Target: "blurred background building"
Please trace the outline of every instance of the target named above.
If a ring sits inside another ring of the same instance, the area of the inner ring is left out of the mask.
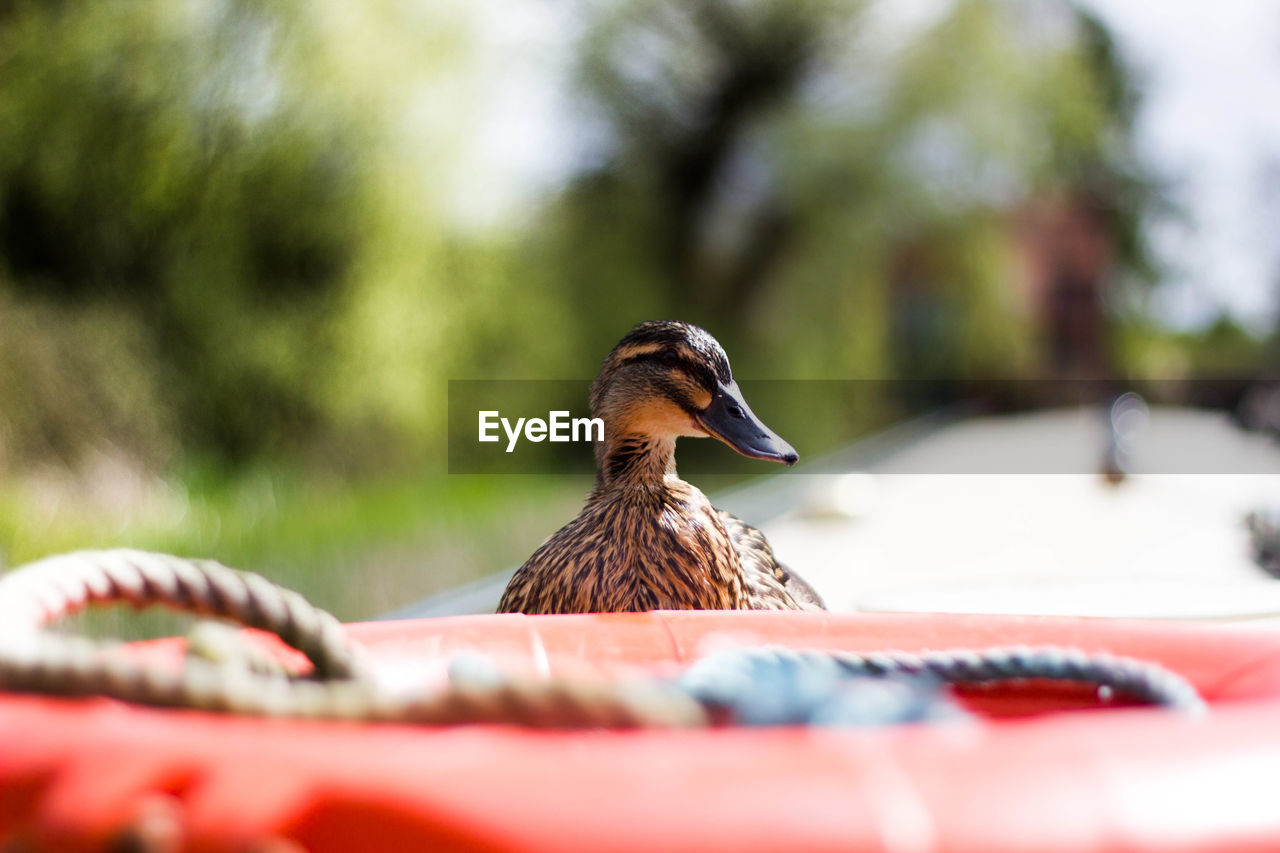
[[[1260,426],[1276,416],[1256,378],[1276,378],[1280,124],[1255,116],[1280,95],[1280,12],[1267,2],[1228,1],[1205,23],[1195,4],[973,0],[505,0],[501,2],[104,2],[0,3],[0,567],[55,551],[120,543],[209,556],[267,572],[348,618],[366,616],[519,561],[574,511],[589,481],[548,471],[546,477],[449,476],[445,471],[448,380],[590,378],[606,350],[637,320],[676,316],[707,327],[725,344],[740,378],[861,381],[805,411],[803,391],[768,421],[806,454],[829,450],[924,409],[954,401],[954,381],[1151,380],[1170,401],[1237,407]]]

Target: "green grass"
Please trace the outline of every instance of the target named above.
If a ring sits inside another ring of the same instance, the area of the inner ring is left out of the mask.
[[[68,483],[30,478],[0,482],[0,565],[12,567],[54,553],[87,548],[132,547],[216,559],[234,567],[252,570],[293,589],[345,620],[366,618],[521,562],[542,540],[575,514],[591,482],[581,477],[479,476],[410,473],[352,484],[281,469],[259,469],[232,475],[194,465],[170,480],[147,482],[120,498]]]

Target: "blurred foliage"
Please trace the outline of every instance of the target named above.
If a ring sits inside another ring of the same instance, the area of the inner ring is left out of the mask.
[[[1008,219],[1026,199],[1064,186],[1107,212],[1124,271],[1151,272],[1136,227],[1149,194],[1127,146],[1135,95],[1103,27],[1065,4],[958,0],[919,32],[888,33],[877,4],[810,0],[616,2],[575,6],[583,20],[574,74],[584,143],[577,172],[540,219],[515,233],[472,233],[452,225],[439,192],[475,124],[454,82],[475,71],[474,18],[458,7],[224,2],[180,6],[149,0],[131,3],[12,3],[0,19],[0,59],[7,82],[0,94],[0,284],[33,332],[8,344],[9,373],[39,359],[40,341],[63,334],[61,313],[115,331],[79,338],[84,365],[113,364],[127,348],[136,364],[99,436],[150,461],[170,459],[173,447],[234,461],[281,454],[346,469],[438,457],[446,378],[585,375],[622,331],[641,318],[678,315],[713,329],[746,376],[818,378],[1034,371],[1034,335],[1010,281],[1013,256]],[[8,388],[24,436],[11,456],[31,458],[34,433],[48,433],[66,461],[65,433],[92,434],[65,412],[99,409],[92,392],[24,395],[20,383]],[[79,369],[85,389],[121,384]]]
[[[108,438],[122,454],[154,469],[170,460],[177,437],[161,392],[155,351],[135,318],[122,310],[88,310],[39,298],[17,301],[0,291],[0,453],[0,471],[39,459],[68,469],[83,465],[95,449],[89,441]]]
[[[1028,201],[1057,194],[1074,199],[1101,220],[1115,247],[1115,284],[1150,284],[1156,269],[1141,236],[1143,216],[1161,192],[1132,155],[1130,133],[1137,95],[1106,31],[1096,19],[1063,3],[954,2],[920,32],[887,32],[885,9],[875,3],[678,1],[592,5],[577,77],[585,99],[583,123],[593,131],[587,166],[555,204],[551,254],[540,267],[566,283],[583,315],[605,321],[581,324],[597,352],[632,318],[670,313],[714,328],[744,374],[785,377],[1019,376],[1042,369],[1030,307],[1016,286],[1013,218]]]
[[[72,492],[46,474],[0,490],[0,569],[50,554],[87,548],[132,547],[191,556],[212,556],[229,565],[253,569],[286,586],[304,591],[310,600],[345,619],[367,618],[521,561],[532,545],[546,537],[548,525],[575,512],[589,486],[589,478],[487,477],[381,477],[354,484],[317,481],[290,469],[260,467],[232,472],[216,466],[185,468],[166,481],[136,476],[136,472],[110,471],[108,493]]]
[[[1051,369],[1040,319],[1021,280],[1028,210],[1064,209],[1103,234],[1112,370],[1225,368],[1146,322],[1140,305],[1159,272],[1142,235],[1164,192],[1135,156],[1131,135],[1139,91],[1102,23],[1064,0],[953,0],[918,20],[879,0],[566,0],[560,12],[573,21],[568,89],[574,140],[567,176],[529,217],[476,228],[456,213],[457,177],[488,128],[473,84],[502,59],[481,45],[485,10],[467,3],[212,0],[200,3],[11,0],[0,4],[0,476],[0,562],[90,542],[126,541],[270,564],[272,546],[302,562],[318,559],[307,543],[408,535],[409,513],[441,531],[543,488],[563,498],[579,485],[483,487],[472,501],[463,482],[443,479],[448,379],[589,378],[607,349],[636,321],[668,316],[703,324],[724,342],[739,375],[754,379],[1035,376]],[[811,453],[896,417],[901,401],[864,395],[833,406],[839,417],[821,422],[792,411],[793,442]],[[244,511],[264,475],[281,510]],[[1245,361],[1260,355],[1233,338],[1221,347],[1204,345]],[[200,471],[231,471],[215,485]]]
[[[1222,314],[1207,328],[1198,332],[1163,336],[1175,343],[1186,355],[1190,374],[1211,377],[1217,376],[1238,377],[1243,365],[1280,365],[1280,336],[1274,334],[1268,339],[1260,341],[1229,316]]]
[[[139,378],[165,391],[128,404],[174,426],[172,437],[182,448],[241,462],[268,453],[357,466],[375,462],[389,438],[405,449],[439,434],[444,419],[427,392],[484,346],[484,321],[514,305],[494,295],[512,279],[510,261],[487,247],[463,247],[444,229],[431,181],[444,179],[453,152],[465,145],[466,110],[448,98],[448,74],[466,65],[467,16],[447,7],[411,15],[392,2],[366,4],[213,2],[191,5],[152,1],[128,3],[12,3],[0,17],[0,290],[9,305],[62,306],[85,325],[126,323],[152,354]],[[38,359],[41,338],[65,334],[56,311],[27,310],[28,339],[10,342],[12,365]],[[23,420],[50,425],[69,406],[22,384],[8,389],[6,404],[38,410]],[[108,421],[81,433],[83,443],[137,444],[141,427],[123,435]],[[114,340],[81,339],[85,363],[111,362],[120,348]],[[442,110],[460,124],[444,128],[431,123],[431,110]],[[160,441],[143,458],[163,458],[169,449]],[[505,323],[503,339],[512,347],[522,338]]]
[[[12,292],[134,315],[146,326],[164,357],[158,365],[170,404],[188,439],[227,455],[316,422],[316,406],[307,389],[319,350],[324,298],[331,298],[351,260],[358,221],[332,216],[336,207],[357,202],[357,140],[342,113],[320,107],[282,76],[288,67],[272,55],[271,30],[282,23],[255,11],[256,3],[179,6],[161,3],[17,3],[7,11],[0,46],[7,84],[0,94],[0,170],[0,243]],[[89,358],[110,358],[110,353],[89,351]]]

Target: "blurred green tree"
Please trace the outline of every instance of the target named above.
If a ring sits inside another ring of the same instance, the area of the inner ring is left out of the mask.
[[[222,3],[180,8],[165,3],[105,3],[11,4],[0,28],[0,57],[6,83],[0,96],[0,256],[8,289],[21,296],[130,313],[150,332],[157,352],[156,378],[191,440],[230,455],[241,455],[317,417],[306,390],[321,342],[324,307],[346,275],[357,241],[356,222],[340,214],[358,201],[360,160],[352,155],[360,142],[355,123],[302,97],[279,54],[278,31],[293,24],[296,10],[285,4]]]
[[[759,0],[588,4],[576,79],[588,134],[580,173],[557,204],[554,271],[568,280],[576,304],[597,323],[578,323],[597,352],[634,318],[671,314],[703,323],[720,335],[748,375],[802,377],[1019,376],[1042,368],[1030,296],[1019,282],[1022,249],[1016,221],[1037,199],[1078,198],[1116,246],[1108,272],[1150,281],[1152,266],[1139,227],[1157,189],[1133,157],[1131,138],[1136,88],[1099,20],[1068,3],[956,0],[923,21],[889,3]]]
[[[468,343],[504,305],[496,293],[510,281],[506,258],[453,235],[445,223],[446,193],[440,191],[474,127],[465,92],[450,83],[467,75],[474,18],[461,6],[414,10],[388,0],[352,5],[338,2],[105,3],[73,0],[60,3],[17,2],[0,7],[0,295],[9,294],[0,311],[10,311],[6,403],[27,436],[76,430],[24,369],[40,341],[78,323],[117,329],[81,343],[83,370],[64,363],[63,379],[89,386],[118,386],[111,371],[93,367],[132,351],[141,393],[116,401],[111,418],[80,417],[80,445],[111,443],[154,463],[163,461],[175,445],[155,438],[173,428],[184,448],[239,462],[263,453],[292,454],[339,445],[354,465],[382,451],[388,438],[419,442],[443,429],[443,380],[476,349]]]

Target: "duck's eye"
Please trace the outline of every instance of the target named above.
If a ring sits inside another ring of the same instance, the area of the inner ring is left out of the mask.
[[[675,350],[663,350],[659,355],[659,362],[665,366],[673,367],[680,363],[680,355]]]

